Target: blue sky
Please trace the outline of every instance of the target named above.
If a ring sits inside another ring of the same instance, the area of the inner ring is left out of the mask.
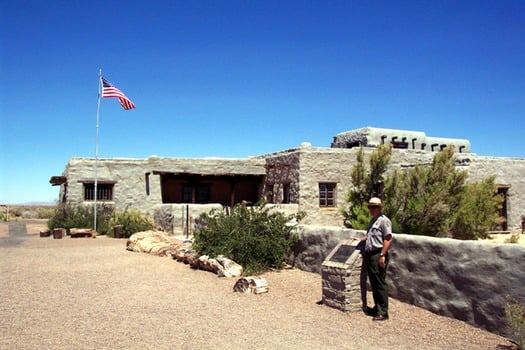
[[[367,126],[424,131],[428,136],[470,139],[474,154],[525,158],[525,1],[307,1],[268,0],[124,1],[99,0],[1,1],[0,105],[0,204],[57,200],[59,189],[48,184],[51,176],[61,174],[70,158],[95,156],[98,77],[101,68],[103,76],[123,91],[138,107],[131,111],[123,110],[116,99],[101,100],[98,156],[142,158],[152,155],[171,157],[242,157],[265,154],[299,146],[302,141],[326,148],[337,133]]]

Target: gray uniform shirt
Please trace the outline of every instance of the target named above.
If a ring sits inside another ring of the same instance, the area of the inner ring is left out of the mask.
[[[383,241],[390,236],[392,236],[392,226],[391,222],[389,218],[382,214],[370,223],[366,236],[365,251],[370,251],[380,249],[383,247]]]

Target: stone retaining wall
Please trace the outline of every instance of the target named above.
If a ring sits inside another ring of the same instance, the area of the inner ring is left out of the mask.
[[[391,254],[391,261],[388,272],[389,293],[392,298],[418,306],[438,314],[458,319],[498,334],[506,334],[507,328],[504,310],[507,294],[525,305],[525,247],[512,244],[502,244],[473,241],[466,241],[401,234],[395,234]],[[293,253],[289,258],[289,263],[305,271],[320,273],[323,261],[340,240],[363,236],[365,232],[355,230],[332,227],[301,226],[301,239]]]

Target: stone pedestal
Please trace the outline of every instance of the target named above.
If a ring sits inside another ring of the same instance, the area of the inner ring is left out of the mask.
[[[359,241],[346,240],[339,243],[326,258],[321,267],[322,283],[322,300],[325,305],[347,312],[362,311],[360,280],[360,275],[362,263],[362,257],[359,250],[356,247]]]

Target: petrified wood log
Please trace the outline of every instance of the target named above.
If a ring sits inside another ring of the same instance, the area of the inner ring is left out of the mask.
[[[269,291],[268,284],[267,280],[263,278],[251,277],[245,277],[238,279],[233,288],[233,292],[249,293],[258,294],[265,293]]]
[[[91,230],[93,229],[83,228],[71,228],[70,231],[70,236],[71,238],[88,237],[95,237],[96,235],[95,231]]]
[[[126,245],[127,250],[138,252],[144,252],[160,256],[169,256],[178,261],[188,264],[193,268],[212,272],[216,274],[220,277],[237,277],[242,275],[242,266],[223,256],[219,256],[212,258],[206,255],[200,256],[192,247],[192,243],[173,240],[165,236],[163,232],[153,231],[146,231],[133,234],[128,239]]]

